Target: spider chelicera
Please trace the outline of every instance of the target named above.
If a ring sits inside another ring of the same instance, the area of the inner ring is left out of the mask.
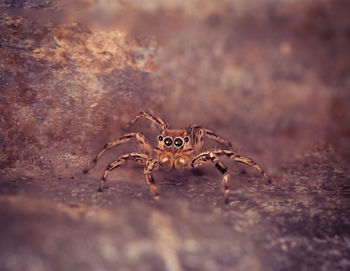
[[[160,118],[143,111],[138,114],[129,124],[135,123],[141,117],[145,118],[159,125],[161,129],[161,133],[157,136],[158,146],[153,149],[143,134],[138,132],[130,133],[124,135],[118,139],[106,144],[83,172],[86,173],[93,168],[106,150],[136,138],[140,151],[137,153],[130,153],[122,155],[115,161],[111,163],[106,167],[99,185],[98,192],[102,191],[108,174],[112,170],[122,165],[129,159],[144,165],[144,171],[147,183],[155,199],[159,200],[159,195],[152,173],[160,167],[165,168],[195,168],[210,160],[223,175],[224,191],[224,199],[227,204],[229,196],[229,173],[227,168],[219,159],[220,156],[226,156],[237,162],[243,163],[253,167],[262,174],[268,183],[271,183],[271,179],[265,171],[256,163],[250,158],[240,155],[232,149],[231,142],[217,135],[212,131],[193,124],[189,125],[186,129],[170,129],[168,124]],[[203,145],[203,139],[206,136],[222,144],[226,148],[204,151],[201,152]]]

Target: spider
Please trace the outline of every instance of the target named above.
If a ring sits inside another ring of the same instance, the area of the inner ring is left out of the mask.
[[[154,116],[142,110],[134,119],[129,122],[129,125],[133,124],[140,118],[145,118],[159,125],[161,129],[161,133],[157,136],[158,146],[153,149],[143,134],[136,132],[126,134],[118,139],[105,144],[101,150],[84,171],[85,174],[94,167],[105,151],[111,148],[130,141],[135,138],[141,151],[137,153],[134,152],[122,155],[118,159],[107,166],[99,183],[98,192],[102,192],[109,172],[124,164],[128,159],[133,160],[138,163],[144,165],[144,172],[147,184],[155,200],[159,200],[159,194],[152,173],[160,167],[165,168],[196,168],[208,161],[212,162],[219,171],[223,174],[224,192],[224,199],[227,204],[229,197],[229,173],[227,168],[219,159],[220,156],[226,156],[237,162],[243,163],[253,167],[262,174],[268,183],[271,183],[271,179],[265,171],[256,163],[250,158],[240,155],[232,149],[231,142],[217,135],[211,130],[203,128],[200,126],[191,124],[185,129],[170,129],[168,124],[163,119]],[[217,149],[200,152],[203,146],[203,140],[205,136],[214,140],[226,147],[223,149]]]

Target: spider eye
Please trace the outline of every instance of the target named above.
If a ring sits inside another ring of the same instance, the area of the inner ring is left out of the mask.
[[[174,144],[175,146],[180,147],[183,145],[183,140],[181,138],[177,137],[176,139],[175,137]]]
[[[172,139],[170,137],[166,137],[164,140],[164,144],[169,147],[172,145]]]
[[[187,136],[186,137],[185,135],[184,140],[186,143],[189,141],[189,137]]]
[[[158,137],[159,142],[160,141],[164,140],[163,139],[163,138],[160,134]]]

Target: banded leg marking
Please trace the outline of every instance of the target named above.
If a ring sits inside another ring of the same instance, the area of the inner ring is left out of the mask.
[[[162,119],[158,117],[156,117],[144,111],[143,111],[138,114],[137,114],[135,118],[129,122],[129,126],[130,125],[136,122],[139,118],[143,117],[161,126],[161,129],[164,130],[168,128],[169,127],[167,123]]]
[[[154,179],[152,174],[154,169],[155,170],[158,169],[159,165],[159,164],[156,160],[152,159],[150,159],[146,161],[146,164],[144,168],[145,178],[146,176],[146,181],[150,189],[150,190],[154,197],[154,199],[158,201],[159,199],[159,195],[157,187],[156,187]]]
[[[253,167],[259,172],[262,174],[265,179],[269,184],[271,183],[271,179],[265,171],[255,162],[251,159],[250,158],[239,155],[235,154],[237,155],[234,155],[230,156],[230,158],[238,162],[240,162],[249,165]]]
[[[194,148],[197,153],[202,147],[203,145],[204,136],[206,136],[212,139],[217,142],[221,143],[222,144],[226,147],[230,149],[232,149],[232,143],[229,141],[214,133],[212,130],[204,128],[198,125],[194,125],[192,124],[187,127],[187,131],[192,137],[194,141]]]
[[[147,155],[139,153],[131,153],[120,156],[117,161],[115,161],[109,164],[106,168],[104,172],[99,185],[98,192],[100,192],[103,190],[104,184],[110,171],[124,164],[125,164],[126,160],[131,159],[139,163],[144,165],[149,158]]]
[[[243,163],[253,167],[260,173],[262,174],[265,179],[268,183],[271,183],[271,179],[265,171],[255,162],[250,158],[248,157],[242,156],[231,150],[214,150],[213,153],[217,155],[225,155],[237,162]],[[205,156],[209,155],[210,151],[197,155],[192,161],[192,165],[202,164],[207,160]]]
[[[104,153],[107,150],[111,148],[127,142],[134,138],[136,139],[139,146],[141,152],[145,152],[146,154],[151,155],[152,151],[152,148],[143,134],[139,133],[129,133],[124,135],[118,139],[113,141],[106,144],[105,145],[93,160],[91,161],[86,169],[84,169],[83,173],[87,173],[89,171],[93,168]]]
[[[196,158],[191,162],[192,167],[197,167],[210,160],[215,166],[223,175],[224,193],[225,204],[226,202],[227,204],[229,197],[229,186],[230,188],[229,182],[229,178],[230,176],[227,168],[219,159],[218,155],[217,155],[213,152],[205,152],[203,153],[202,153],[197,156],[197,160],[195,160]]]

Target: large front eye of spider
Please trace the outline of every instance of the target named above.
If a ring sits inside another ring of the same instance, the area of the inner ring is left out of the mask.
[[[172,145],[172,139],[170,137],[166,137],[164,140],[164,144],[169,147]]]
[[[183,145],[183,141],[182,138],[180,138],[178,137],[174,139],[174,145],[177,147],[181,147]]]

